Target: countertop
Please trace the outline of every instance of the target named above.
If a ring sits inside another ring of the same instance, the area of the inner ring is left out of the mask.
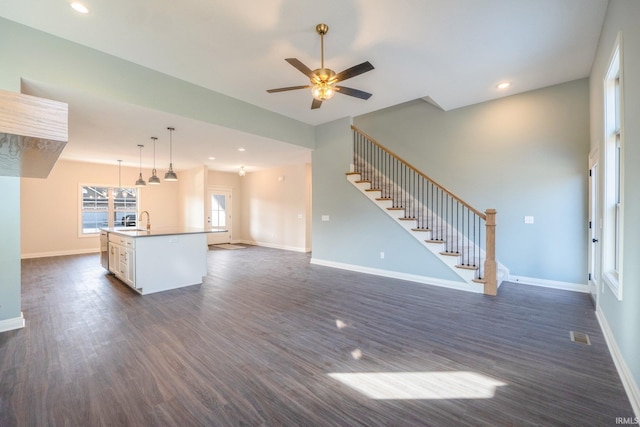
[[[211,233],[224,232],[228,230],[207,230],[202,228],[186,227],[152,227],[148,232],[146,229],[130,228],[121,228],[115,227],[107,228],[101,228],[101,230],[110,233],[119,234],[119,235],[138,238],[139,237],[148,237],[172,235],[185,234]]]

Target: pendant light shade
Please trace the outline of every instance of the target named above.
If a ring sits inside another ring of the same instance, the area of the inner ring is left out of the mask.
[[[241,166],[240,170],[239,171],[239,175],[240,177],[244,177],[246,174],[246,170],[245,172],[244,166]]]
[[[157,137],[150,137],[153,141],[153,166],[152,175],[147,182],[151,185],[158,185],[160,184],[160,180],[158,176],[157,177],[157,172],[155,164],[155,149]]]
[[[178,179],[176,174],[173,170],[172,165],[172,132],[176,129],[172,127],[168,127],[167,129],[169,130],[170,134],[170,165],[169,169],[165,174],[164,179],[167,181],[177,181]]]
[[[139,148],[140,167],[139,172],[139,177],[135,184],[136,187],[141,187],[146,186],[146,183],[142,176],[141,169],[141,151],[144,146],[144,145],[139,144],[138,146]]]

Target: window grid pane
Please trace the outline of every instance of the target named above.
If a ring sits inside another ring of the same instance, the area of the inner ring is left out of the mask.
[[[136,227],[137,203],[137,188],[116,188],[88,186],[82,186],[82,203],[81,207],[82,227],[82,234],[92,234],[99,233],[101,227]]]

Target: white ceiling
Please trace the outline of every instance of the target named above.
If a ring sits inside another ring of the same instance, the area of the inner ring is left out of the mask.
[[[0,0],[0,16],[110,54],[315,126],[346,116],[356,116],[427,96],[447,110],[589,76],[607,4],[606,0],[328,0],[317,2],[301,0],[245,0],[241,1],[199,0],[141,0],[122,2],[110,0],[84,0],[91,13],[82,16],[69,7],[70,0]],[[174,163],[178,169],[206,163],[211,169],[236,170],[241,163],[256,169],[281,164],[283,156],[292,161],[309,158],[309,150],[133,106],[118,105],[61,89],[29,81],[27,93],[70,102],[70,141],[62,157],[104,162],[119,158],[138,164],[137,144],[146,143],[144,165],[151,165],[151,129],[164,129],[169,125],[176,127],[174,135]],[[373,93],[367,101],[339,94],[316,110],[310,110],[311,96],[307,90],[268,94],[265,89],[308,84],[308,78],[283,60],[294,56],[312,69],[320,67],[320,39],[314,28],[321,21],[331,27],[325,38],[325,65],[337,72],[367,60],[376,68],[341,84]],[[118,127],[123,115],[139,118],[136,129]],[[162,159],[166,159],[168,133],[158,136],[162,142]],[[510,88],[500,92],[495,86],[502,81],[513,82]],[[238,145],[253,147],[239,154]],[[96,125],[101,129],[101,138],[96,137]]]

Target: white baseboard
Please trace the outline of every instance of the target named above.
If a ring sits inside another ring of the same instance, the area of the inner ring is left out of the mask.
[[[550,280],[546,279],[542,279],[523,276],[509,275],[509,277],[504,279],[506,281],[523,284],[544,287],[577,292],[587,293],[589,292],[587,284],[583,284]]]
[[[626,392],[636,417],[640,419],[640,389],[626,363],[621,353],[614,336],[607,322],[606,318],[599,305],[596,310],[596,315],[611,355]]]
[[[484,285],[480,283],[471,284],[461,281],[460,282],[443,279],[392,271],[336,262],[314,258],[311,258],[310,263],[312,264],[347,270],[357,272],[398,279],[431,285],[453,289],[477,293],[484,293]]]
[[[23,328],[25,327],[25,321],[22,311],[19,317],[4,320],[0,320],[0,333],[12,330]]]
[[[25,253],[21,254],[21,259],[41,258],[46,257],[64,256],[98,253],[100,252],[100,248],[94,248],[90,249],[84,249],[61,251],[42,252],[30,253]]]
[[[271,248],[299,252],[306,253],[311,252],[311,248],[296,247],[294,246],[280,245],[262,242],[253,241],[245,240],[238,240],[237,242],[235,241],[232,243],[252,245]]]

